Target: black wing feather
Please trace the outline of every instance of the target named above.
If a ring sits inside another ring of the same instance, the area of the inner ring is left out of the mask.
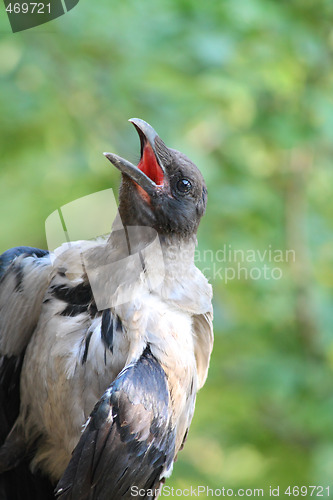
[[[48,251],[30,247],[17,247],[8,250],[0,256],[0,286],[5,296],[5,304],[10,306],[4,311],[0,308],[0,340],[3,347],[0,357],[0,445],[2,445],[13,426],[19,413],[20,399],[20,375],[26,347],[35,325],[31,322],[27,327],[29,331],[20,331],[17,339],[19,346],[8,344],[5,337],[12,334],[8,330],[8,324],[12,323],[12,327],[17,319],[17,315],[25,313],[29,316],[29,311],[25,310],[24,300],[25,288],[25,278],[24,257],[33,257],[34,261],[29,268],[29,273],[36,265],[36,271],[39,264],[39,259],[47,255]],[[29,467],[29,457],[25,458],[23,444],[18,441],[18,445],[0,448],[0,500],[45,500],[54,498],[52,485],[49,480],[43,477],[37,472],[32,474]],[[15,299],[20,300],[21,310],[17,310]],[[11,346],[9,354],[6,349],[7,345]],[[43,273],[46,287],[48,281]],[[14,466],[14,470],[6,470]],[[18,456],[21,450],[23,456]],[[45,286],[42,282],[41,288]],[[22,343],[22,336],[25,340]]]
[[[26,345],[23,345],[21,351],[14,355],[7,353],[5,349],[0,354],[0,445],[3,442],[15,421],[18,415],[19,407],[19,383],[22,364]],[[24,278],[24,274],[22,266],[22,260],[15,265],[15,260],[19,257],[25,257],[32,256],[38,259],[48,254],[47,251],[29,247],[15,247],[4,252],[0,257],[0,287],[7,285],[7,275],[12,272],[15,277],[15,285],[13,289],[8,286],[8,294],[15,296],[16,292],[19,296],[22,289]],[[7,322],[1,318],[0,323],[0,344],[7,333]],[[15,322],[14,308],[13,306],[11,322]],[[1,316],[5,313],[0,309]],[[7,297],[8,303],[12,297]]]
[[[57,496],[62,500],[87,500],[128,499],[133,498],[130,487],[158,490],[163,474],[172,464],[174,458],[175,442],[175,432],[170,423],[169,393],[165,373],[147,347],[138,361],[124,369],[96,405],[90,417],[89,422],[73,454],[71,461],[57,487]],[[148,496],[142,498],[152,498],[156,496]]]
[[[10,249],[6,251],[0,255],[0,278],[3,276],[7,269],[10,265],[18,256],[23,255],[31,256],[34,255],[38,258],[43,257],[49,253],[48,251],[32,247],[22,246],[16,247]]]

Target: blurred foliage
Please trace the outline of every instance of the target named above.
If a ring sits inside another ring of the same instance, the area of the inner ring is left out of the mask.
[[[246,0],[215,0],[204,2],[159,0],[112,2],[101,0],[93,7],[82,1],[70,13],[49,24],[13,35],[2,6],[0,25],[1,184],[0,249],[22,244],[45,247],[44,220],[54,209],[81,196],[119,184],[119,173],[109,165],[100,153],[109,150],[136,161],[139,151],[137,135],[126,120],[134,115],[152,123],[167,144],[188,154],[203,171],[209,190],[209,208],[199,230],[198,264],[212,281],[215,298],[215,345],[208,382],[198,396],[196,413],[185,449],[181,452],[168,485],[182,488],[191,485],[238,488],[318,484],[332,486],[333,454],[333,314],[331,297],[333,249],[332,235],[333,71],[333,3],[327,0]],[[219,274],[238,263],[217,261],[217,251],[226,248],[258,251],[295,249],[297,261],[275,263],[266,258],[240,264],[246,268],[280,267],[282,279],[245,279],[244,275],[227,283]]]

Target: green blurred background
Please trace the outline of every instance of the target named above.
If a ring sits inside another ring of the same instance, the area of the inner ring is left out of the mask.
[[[208,381],[198,396],[196,412],[185,449],[181,452],[168,485],[180,488],[201,485],[217,488],[263,488],[293,485],[331,485],[333,494],[333,311],[331,298],[333,249],[332,237],[333,69],[333,2],[321,0],[214,0],[200,3],[189,0],[105,1],[94,4],[82,1],[71,12],[48,24],[13,35],[2,3],[0,26],[0,129],[1,133],[0,198],[0,251],[16,245],[45,246],[44,221],[50,213],[66,203],[104,188],[118,188],[120,176],[103,157],[102,151],[113,151],[135,162],[139,157],[138,136],[126,119],[136,116],[150,122],[167,144],[186,153],[201,168],[208,185],[209,205],[199,231],[198,266],[204,269],[214,288],[215,344]],[[272,263],[268,257],[240,264],[248,268],[279,267],[283,276],[279,279],[246,279],[244,270],[240,278],[224,282],[225,267],[236,268],[237,262],[217,262],[217,251],[226,248],[258,251],[294,249],[296,261]]]

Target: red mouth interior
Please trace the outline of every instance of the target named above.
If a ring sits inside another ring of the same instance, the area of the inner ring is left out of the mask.
[[[147,142],[144,146],[142,157],[137,167],[150,178],[157,185],[161,186],[164,182],[164,177],[163,172],[157,161],[157,160],[150,144]]]

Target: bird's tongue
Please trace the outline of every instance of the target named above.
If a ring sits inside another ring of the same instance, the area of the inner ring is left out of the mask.
[[[164,179],[163,171],[159,165],[155,155],[152,148],[149,143],[146,143],[143,149],[142,157],[137,167],[150,178],[155,184],[160,186],[163,185]]]

